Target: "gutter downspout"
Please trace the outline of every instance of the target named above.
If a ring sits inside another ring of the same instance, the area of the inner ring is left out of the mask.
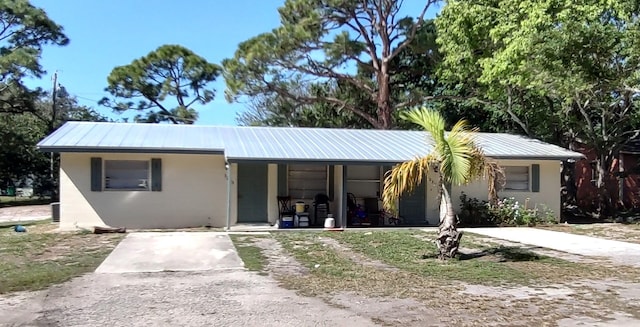
[[[232,180],[230,179],[232,178],[231,171],[231,165],[226,159],[225,162],[225,166],[227,181],[227,191],[226,224],[226,229],[224,229],[228,232],[230,231],[231,219],[231,200],[232,202],[231,196],[232,192],[231,191]]]

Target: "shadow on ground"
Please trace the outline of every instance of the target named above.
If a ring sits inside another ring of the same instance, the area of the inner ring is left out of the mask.
[[[540,260],[541,256],[529,251],[534,248],[508,247],[502,246],[500,247],[492,248],[483,250],[479,252],[469,253],[460,253],[459,258],[460,261],[476,259],[487,256],[491,256],[498,257],[500,262],[512,262],[535,261]]]

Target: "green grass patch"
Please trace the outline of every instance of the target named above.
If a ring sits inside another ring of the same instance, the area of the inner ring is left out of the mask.
[[[229,235],[237,250],[238,254],[243,261],[246,268],[251,271],[255,271],[261,273],[259,274],[264,274],[264,271],[267,264],[267,259],[262,252],[262,249],[255,245],[253,245],[254,238],[258,238],[261,236],[250,236],[237,234]]]
[[[19,206],[38,205],[42,205],[49,204],[52,202],[50,198],[40,198],[22,197],[4,196],[0,196],[0,208],[5,207]]]
[[[416,273],[422,276],[435,279],[455,280],[479,284],[529,284],[536,279],[544,277],[550,265],[557,267],[571,264],[564,261],[537,255],[529,251],[517,248],[501,247],[490,248],[472,243],[469,248],[482,248],[482,250],[470,255],[464,255],[452,260],[442,261],[436,258],[437,250],[434,243],[430,241],[436,235],[415,231],[382,231],[370,233],[351,232],[329,234],[350,248],[367,256],[403,270]],[[463,237],[461,246],[465,248],[465,237]],[[530,268],[537,267],[541,268],[542,272]]]
[[[18,291],[25,291],[42,289],[94,270],[104,259],[125,235],[119,234],[107,234],[101,235],[74,233],[59,233],[51,231],[58,225],[41,221],[28,224],[26,233],[15,233],[12,228],[0,228],[0,275],[2,279],[0,283],[0,294]]]

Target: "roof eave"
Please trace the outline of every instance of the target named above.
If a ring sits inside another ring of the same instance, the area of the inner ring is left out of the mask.
[[[225,153],[223,149],[195,149],[173,148],[138,148],[116,147],[89,147],[67,146],[52,146],[40,145],[36,147],[43,152],[66,153],[137,153],[160,154],[217,154],[221,155]]]

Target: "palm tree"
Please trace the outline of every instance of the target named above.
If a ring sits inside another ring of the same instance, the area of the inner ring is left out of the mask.
[[[429,154],[394,166],[392,170],[387,173],[384,184],[383,197],[383,204],[386,210],[397,212],[397,203],[402,194],[412,192],[425,178],[431,169],[439,173],[440,220],[438,236],[435,241],[439,251],[439,258],[443,259],[454,257],[457,253],[462,232],[457,231],[457,218],[452,203],[449,189],[451,185],[462,185],[481,178],[489,178],[489,200],[494,203],[497,199],[497,183],[502,180],[504,175],[502,170],[497,163],[490,161],[476,144],[475,139],[476,129],[469,129],[465,120],[457,121],[449,133],[445,133],[445,120],[439,112],[424,108],[411,110],[403,115],[403,119],[421,126],[424,130],[430,133],[433,148]]]

